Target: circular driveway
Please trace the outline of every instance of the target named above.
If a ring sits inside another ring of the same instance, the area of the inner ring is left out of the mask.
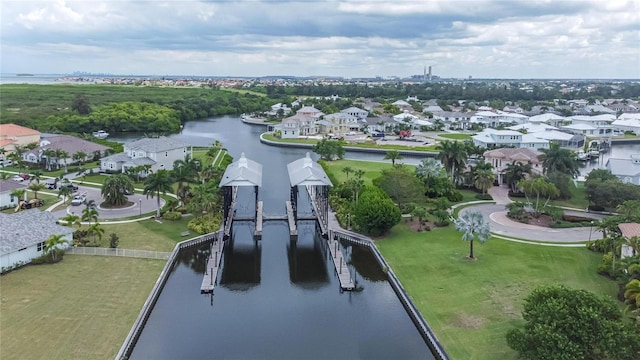
[[[79,190],[73,195],[80,194],[86,194],[88,201],[93,199],[98,206],[97,210],[99,214],[99,219],[109,219],[130,217],[137,216],[141,214],[154,213],[157,209],[157,199],[136,193],[132,195],[127,195],[128,201],[134,203],[130,206],[125,208],[115,209],[106,209],[99,206],[104,200],[101,195],[101,191],[99,188],[84,186],[78,184]],[[69,205],[64,209],[52,212],[53,215],[60,218],[72,213],[80,216],[86,205],[82,204],[77,206]],[[165,202],[161,197],[160,202],[160,207],[164,206]]]
[[[491,232],[500,235],[522,239],[542,241],[564,243],[578,242],[602,238],[602,232],[596,231],[596,227],[580,227],[564,229],[556,229],[520,223],[512,220],[506,217],[506,208],[504,204],[480,204],[466,207],[459,212],[462,213],[469,211],[478,211],[483,214],[484,218],[489,220]],[[595,219],[602,219],[601,215],[586,213],[582,213],[571,211],[565,211],[566,214],[574,214],[579,213],[580,216],[590,217]]]

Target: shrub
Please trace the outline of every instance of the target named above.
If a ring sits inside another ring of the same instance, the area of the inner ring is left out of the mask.
[[[173,211],[169,211],[163,214],[163,220],[174,221],[182,219],[182,214],[181,212]]]
[[[586,222],[590,224],[591,221],[595,221],[594,219],[586,217],[571,215],[563,215],[562,218],[562,220],[569,222]]]
[[[446,196],[449,201],[452,202],[459,202],[463,200],[463,194],[457,191],[453,191]]]
[[[544,213],[550,216],[553,220],[557,222],[558,221],[564,217],[564,210],[558,207],[554,206],[547,206],[543,209],[543,213]]]
[[[509,197],[520,198],[525,198],[526,196],[524,192],[514,192],[511,190],[509,190],[508,195]]]
[[[119,244],[119,238],[116,233],[111,233],[110,236],[110,248],[117,248]]]
[[[492,196],[489,194],[478,194],[474,196],[479,200],[493,200]]]
[[[64,255],[64,251],[59,249],[54,249],[49,252],[49,253],[41,255],[40,257],[35,258],[31,260],[31,264],[35,265],[46,264],[52,264],[61,261]],[[54,254],[55,252],[55,256],[53,256]]]
[[[212,213],[199,216],[189,221],[187,227],[191,230],[199,234],[204,234],[213,232],[219,230],[222,222],[222,218],[220,214],[210,214]]]

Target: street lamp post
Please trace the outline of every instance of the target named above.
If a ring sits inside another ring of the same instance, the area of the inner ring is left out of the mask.
[[[140,218],[142,214],[142,199],[139,199],[139,206],[140,210],[139,208],[140,214]]]
[[[592,230],[594,223],[594,221],[591,221],[590,224],[590,230],[589,239],[589,243],[591,240]]]

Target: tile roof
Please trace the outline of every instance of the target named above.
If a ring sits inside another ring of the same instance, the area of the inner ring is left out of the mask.
[[[498,148],[500,149],[489,150],[484,152],[483,155],[486,158],[498,158],[505,159],[505,161],[519,161],[530,162],[534,164],[540,163],[538,156],[543,153],[527,148]]]
[[[0,246],[0,255],[4,255],[35,244],[45,241],[52,235],[56,235],[61,234],[65,235],[73,233],[73,228],[57,225],[55,216],[49,212],[36,209],[31,209],[12,214],[8,214],[0,213]]]
[[[27,185],[22,183],[23,182],[18,182],[10,180],[0,180],[0,193],[8,192],[16,189],[20,189],[27,188]]]
[[[0,124],[0,136],[21,136],[36,135],[40,135],[40,132],[36,130],[18,125],[14,124]]]
[[[97,151],[103,152],[110,148],[109,147],[72,136],[68,135],[56,135],[58,136],[45,137],[40,142],[45,144],[27,152],[24,154],[34,154],[37,156],[46,149],[59,150],[66,151],[71,156],[76,153],[81,151],[89,155]]]
[[[626,238],[631,238],[635,236],[640,236],[640,223],[622,223],[618,225],[618,227],[622,233],[622,235]]]

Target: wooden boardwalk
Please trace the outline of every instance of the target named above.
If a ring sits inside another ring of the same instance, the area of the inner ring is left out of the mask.
[[[290,236],[295,237],[297,237],[298,234],[296,222],[292,205],[290,201],[285,201],[286,205],[288,222],[290,231]]]
[[[214,239],[211,245],[211,254],[208,258],[206,267],[201,286],[201,292],[213,292],[215,286],[217,282],[217,276],[222,257],[222,255],[224,248],[224,241],[218,237]]]
[[[346,290],[355,290],[355,285],[342,252],[340,249],[340,245],[339,240],[336,240],[331,237],[328,240],[329,249],[335,268],[337,274],[340,282],[341,289]]]

